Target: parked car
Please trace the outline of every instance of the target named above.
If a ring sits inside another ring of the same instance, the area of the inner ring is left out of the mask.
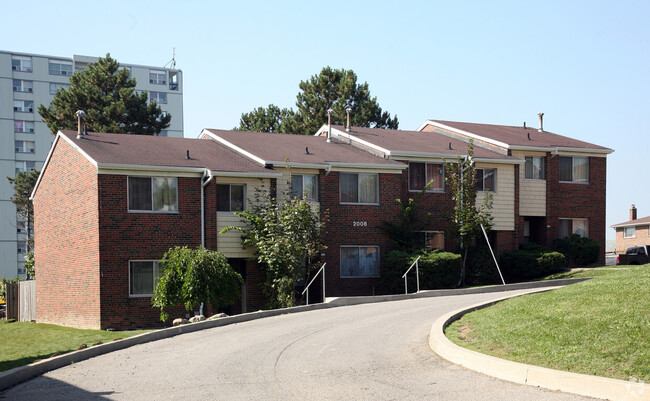
[[[648,248],[650,248],[650,246],[646,245],[642,245],[640,246],[634,246],[627,248],[626,253],[624,254],[619,254],[617,258],[617,265],[638,265],[643,264],[650,263]]]

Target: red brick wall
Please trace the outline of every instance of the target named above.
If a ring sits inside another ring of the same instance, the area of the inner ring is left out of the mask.
[[[160,311],[151,307],[150,297],[129,297],[129,260],[160,260],[168,249],[175,246],[198,247],[201,242],[200,211],[200,195],[201,179],[178,177],[178,188],[179,208],[178,213],[148,213],[128,212],[127,187],[127,175],[101,175],[98,180],[101,213],[99,221],[100,231],[101,289],[101,329],[116,328],[121,329],[160,326],[164,325],[159,318]],[[170,318],[183,317],[188,313],[183,308],[176,308],[170,312]]]
[[[605,222],[606,198],[606,157],[589,157],[589,184],[575,183],[559,183],[559,156],[552,157],[548,155],[547,160],[547,224],[551,227],[547,229],[548,246],[554,239],[559,237],[559,218],[587,218],[589,222],[589,237],[597,241],[600,247],[599,264],[605,264],[605,233],[606,229]]]
[[[47,166],[43,173],[34,201],[35,219],[34,224],[37,237],[35,243],[36,283],[36,317],[38,322],[92,329],[100,329],[99,264],[98,199],[97,188],[97,169],[64,139],[60,138],[57,143]]]

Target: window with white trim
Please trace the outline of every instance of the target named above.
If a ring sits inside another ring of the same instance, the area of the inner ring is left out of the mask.
[[[32,72],[32,58],[23,56],[12,56],[12,71],[28,72]]]
[[[340,173],[340,202],[343,203],[370,204],[379,204],[379,178],[378,174],[354,173],[355,174],[345,173]]]
[[[496,169],[490,169],[476,168],[476,190],[486,192],[496,192]]]
[[[167,93],[163,92],[158,92],[150,91],[149,94],[150,102],[154,102],[154,101],[160,104],[167,104]]]
[[[559,218],[559,238],[565,238],[570,236],[576,234],[582,237],[589,237],[589,228],[588,219],[584,218]]]
[[[30,141],[16,140],[15,143],[15,152],[20,153],[35,153],[35,143],[34,141]]]
[[[318,202],[318,175],[291,175],[291,193],[292,197],[303,198],[309,201]]]
[[[23,172],[27,172],[33,170],[35,167],[35,162],[33,161],[16,161],[15,164],[15,168],[16,174],[17,174],[22,171]]]
[[[165,85],[166,83],[166,75],[165,71],[159,70],[149,70],[149,78],[150,84],[154,84]]]
[[[537,179],[541,180],[545,179],[545,157],[538,157],[525,157],[525,179]]]
[[[32,81],[22,80],[13,79],[13,91],[16,92],[25,92],[32,93],[33,91],[33,83]]]
[[[343,278],[352,278],[379,277],[379,246],[340,246],[340,276]]]
[[[33,101],[23,100],[14,100],[13,103],[13,108],[15,112],[33,112],[33,108],[34,106]]]
[[[408,167],[409,177],[409,190],[414,191],[421,191],[429,184],[427,191],[434,192],[440,192],[444,191],[444,169],[443,164],[431,163],[410,162]]]
[[[29,121],[15,120],[14,123],[14,132],[19,133],[34,133],[35,125],[33,121]]]
[[[69,84],[57,83],[49,83],[49,91],[50,95],[55,95],[58,90],[61,89],[67,89],[71,86]]]
[[[159,261],[129,261],[129,296],[134,297],[143,297],[152,296],[156,284],[163,273],[163,269]]]
[[[624,231],[624,238],[635,238],[636,236],[636,227],[632,226],[634,227],[625,227],[623,231]]]
[[[49,60],[49,74],[52,75],[71,76],[73,71],[73,64],[71,61],[55,60]]]
[[[559,181],[564,182],[580,182],[587,183],[589,180],[589,157],[559,157]]]
[[[242,184],[217,184],[217,211],[225,212],[238,211],[243,211],[245,207],[245,186]]]
[[[178,212],[178,185],[177,178],[173,177],[128,177],[128,210],[138,212],[150,212],[173,213]]]

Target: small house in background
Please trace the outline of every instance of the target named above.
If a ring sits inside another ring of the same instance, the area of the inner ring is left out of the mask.
[[[650,215],[642,218],[637,218],[637,210],[634,204],[630,207],[630,220],[622,223],[616,224],[612,226],[616,231],[616,253],[620,254],[625,252],[628,247],[640,245],[650,245]]]

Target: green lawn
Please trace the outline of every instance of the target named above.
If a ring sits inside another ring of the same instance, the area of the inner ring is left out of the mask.
[[[537,281],[559,279],[577,278],[594,277],[604,276],[619,271],[612,269],[591,269],[587,270],[574,270],[563,272],[556,273],[534,280]]]
[[[48,358],[57,352],[61,354],[76,350],[83,344],[89,347],[100,342],[108,342],[147,332],[151,330],[112,332],[97,330],[83,330],[53,325],[27,322],[9,322],[3,319],[0,323],[0,372],[31,363],[36,360]]]
[[[650,264],[625,270],[598,270],[603,274],[590,280],[552,291],[513,298],[468,314],[448,327],[444,333],[456,344],[497,357],[555,369],[627,380],[634,378],[650,382]]]

